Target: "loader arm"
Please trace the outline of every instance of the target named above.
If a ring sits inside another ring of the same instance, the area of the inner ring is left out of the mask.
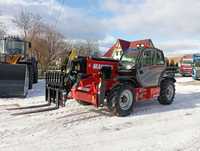
[[[17,64],[21,58],[21,55],[11,55],[13,56],[9,56],[7,62],[9,64]]]

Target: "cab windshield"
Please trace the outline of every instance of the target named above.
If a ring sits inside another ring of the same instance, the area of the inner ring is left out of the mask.
[[[25,50],[24,51],[25,47],[25,43],[22,41],[8,40],[6,40],[5,43],[5,53],[8,54],[24,54]]]
[[[135,67],[135,65],[138,55],[139,51],[137,51],[133,50],[135,51],[130,51],[123,54],[120,61],[121,65],[127,69],[131,69],[131,68]]]
[[[183,59],[182,64],[187,65],[191,65],[192,64],[192,60],[184,60]]]
[[[196,67],[200,67],[200,56],[198,55],[194,55],[193,58],[193,65]]]

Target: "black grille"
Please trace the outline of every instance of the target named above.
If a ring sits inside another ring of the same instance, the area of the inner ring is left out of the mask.
[[[64,86],[64,80],[66,76],[66,74],[62,72],[56,71],[50,71],[46,73],[46,85],[49,86],[47,87],[58,88],[62,89]]]

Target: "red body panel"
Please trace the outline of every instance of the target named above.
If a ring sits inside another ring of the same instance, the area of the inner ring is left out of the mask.
[[[157,98],[159,96],[160,92],[160,88],[158,87],[151,87],[147,88],[135,88],[135,100],[137,101],[141,101],[150,100],[154,98]]]
[[[87,61],[87,74],[89,75],[87,78],[80,80],[79,84],[76,86],[72,88],[71,93],[72,97],[77,100],[79,100],[90,103],[98,107],[98,93],[100,92],[99,87],[99,85],[101,81],[100,70],[102,66],[111,66],[112,70],[112,77],[110,80],[106,80],[105,83],[105,90],[106,92],[112,89],[114,85],[116,85],[118,81],[117,81],[116,77],[118,76],[117,69],[118,71],[118,62],[106,61],[99,61],[88,58]],[[148,88],[136,88],[132,90],[135,92],[135,100],[137,101],[141,101],[150,100],[158,96],[159,96],[160,90],[160,88],[158,87],[152,87]]]
[[[117,73],[118,65],[119,62],[117,61],[112,61],[114,62],[110,61],[101,61],[91,59],[93,58],[88,58],[87,61],[87,74],[98,75],[102,66],[110,66],[112,69],[112,77],[115,77]]]

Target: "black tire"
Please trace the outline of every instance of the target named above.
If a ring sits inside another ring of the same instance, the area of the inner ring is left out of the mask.
[[[33,83],[38,83],[38,68],[36,59],[33,57],[31,59],[32,69],[33,73],[32,71],[33,77]]]
[[[90,105],[92,105],[90,103],[79,100],[75,100],[80,104],[85,106]]]
[[[175,93],[175,86],[173,81],[169,80],[165,80],[161,82],[160,87],[160,96],[158,98],[159,103],[163,105],[169,105],[174,101]]]
[[[123,85],[111,91],[107,99],[108,99],[107,102],[108,107],[113,114],[119,116],[126,116],[130,115],[133,110],[133,107],[135,103],[134,90],[133,92],[134,88],[132,86],[128,85]],[[126,102],[123,102],[124,101]],[[123,106],[124,105],[126,106]]]
[[[28,65],[28,70],[29,82],[28,80],[29,84],[29,89],[32,89],[33,80],[32,67],[31,65]]]

